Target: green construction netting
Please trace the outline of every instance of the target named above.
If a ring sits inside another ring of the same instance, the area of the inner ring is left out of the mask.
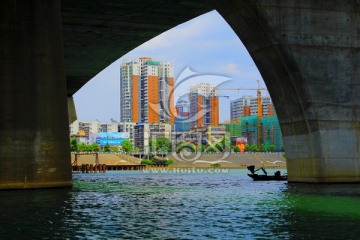
[[[266,117],[260,118],[260,127],[261,135],[260,133],[261,139],[261,144],[267,146],[271,144],[275,145],[275,150],[279,151],[283,150],[283,143],[282,136],[278,120],[278,118],[274,116],[270,117]],[[231,136],[240,136],[247,137],[248,144],[250,145],[254,144],[258,144],[258,116],[248,116],[240,118],[240,123],[225,124],[227,132],[229,132]]]

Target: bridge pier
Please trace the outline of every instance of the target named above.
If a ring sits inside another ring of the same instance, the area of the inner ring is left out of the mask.
[[[360,136],[360,127],[358,121],[343,121],[330,120],[326,121],[313,121],[309,123],[309,133],[300,133],[301,127],[296,130],[295,124],[282,124],[283,132],[287,132],[284,136],[284,142],[286,142],[287,152],[287,161],[289,181],[294,182],[324,182],[328,183],[335,182],[360,182],[359,171],[360,169],[358,140]]]
[[[68,131],[68,121],[64,59],[60,5],[60,1],[1,1],[0,6],[2,10],[0,17],[0,53],[1,57],[0,68],[0,189],[46,188],[51,187],[64,187],[72,185]]]
[[[359,30],[360,22],[358,11],[360,4],[356,1],[281,1],[269,0],[245,1],[229,0],[226,5],[214,0],[215,7],[230,25],[245,45],[262,75],[274,103],[281,127],[287,159],[288,173],[289,182],[360,182],[360,77]]]

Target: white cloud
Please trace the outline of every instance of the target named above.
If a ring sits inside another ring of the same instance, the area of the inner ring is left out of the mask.
[[[235,63],[227,63],[227,64],[220,66],[219,69],[220,72],[225,72],[226,74],[233,75],[237,75],[241,72],[240,71],[237,64]]]
[[[207,37],[208,36],[214,34],[214,27],[220,26],[223,27],[219,22],[222,18],[220,16],[215,10],[211,12],[203,15],[184,23],[177,26],[159,35],[139,46],[138,48],[141,48],[145,50],[152,51],[156,49],[163,50],[167,48],[172,48],[181,45],[184,47],[190,46],[195,42],[201,41],[200,42],[208,41],[212,39]],[[200,47],[205,44],[200,45],[196,44],[196,47]],[[214,22],[217,22],[218,24],[214,26]],[[176,32],[172,30],[176,28]]]

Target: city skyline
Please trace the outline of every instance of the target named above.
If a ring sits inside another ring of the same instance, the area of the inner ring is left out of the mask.
[[[109,121],[112,118],[120,122],[120,97],[119,93],[120,85],[120,64],[126,59],[135,59],[148,56],[153,58],[171,62],[174,66],[175,86],[177,81],[192,74],[193,76],[188,83],[177,87],[175,91],[175,101],[187,92],[189,86],[201,82],[210,82],[216,86],[221,85],[221,87],[247,87],[256,88],[257,85],[256,80],[262,80],[261,76],[244,46],[236,35],[224,20],[215,10],[180,25],[152,39],[120,58],[93,78],[81,89],[77,92],[74,96],[78,118],[84,121],[89,121],[97,119],[103,122]],[[220,122],[230,119],[230,101],[245,95],[255,95],[256,93],[252,91],[244,91],[240,92],[234,91],[216,91],[220,95],[229,95],[229,99],[223,98],[219,99],[220,108],[228,110],[220,115]],[[262,86],[265,86],[262,81]]]

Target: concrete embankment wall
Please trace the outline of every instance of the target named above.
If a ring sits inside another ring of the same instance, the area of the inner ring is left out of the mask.
[[[269,168],[273,167],[280,168],[286,168],[286,161],[282,153],[239,153],[223,154],[225,153],[207,154],[203,153],[199,154],[182,155],[173,153],[168,155],[168,159],[174,160],[174,163],[168,167],[181,168],[204,168],[211,167],[211,164],[218,163],[225,168],[244,168],[249,165],[262,166]],[[113,153],[99,153],[99,163],[109,165],[124,165],[139,164],[141,160],[137,158],[128,155]],[[78,165],[95,163],[95,155],[81,155],[78,158]],[[75,161],[75,154],[71,154],[71,162]]]
[[[249,165],[262,166],[269,168],[273,167],[280,168],[286,168],[286,160],[283,156],[283,153],[236,153],[226,154],[220,153],[222,154],[194,154],[186,156],[181,157],[179,154],[175,155],[175,154],[168,155],[168,159],[174,160],[174,164],[170,165],[173,167],[199,167],[203,168],[206,167],[210,167],[214,163],[220,163],[221,167],[234,168],[244,168]]]

